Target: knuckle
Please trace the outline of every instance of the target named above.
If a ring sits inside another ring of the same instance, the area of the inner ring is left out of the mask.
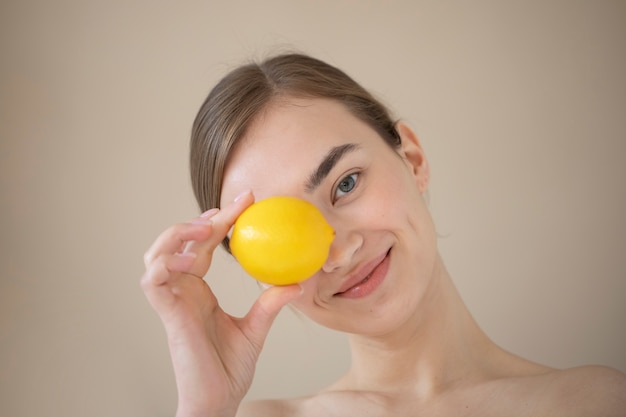
[[[150,274],[146,271],[142,276],[140,280],[140,287],[145,291],[152,286],[152,278]]]
[[[141,287],[145,290],[159,285],[167,281],[169,277],[170,273],[165,264],[162,255],[152,261],[146,268],[146,270],[140,280]]]
[[[153,257],[151,251],[148,251],[144,253],[143,258],[144,265],[146,268],[152,263]]]

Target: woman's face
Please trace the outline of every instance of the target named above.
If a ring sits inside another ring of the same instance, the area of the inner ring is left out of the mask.
[[[303,282],[304,293],[293,305],[319,324],[341,331],[362,334],[381,334],[398,325],[417,309],[430,284],[437,257],[436,236],[430,216],[422,197],[428,182],[428,166],[416,136],[404,125],[398,125],[403,147],[395,151],[369,126],[354,116],[340,102],[324,99],[302,99],[290,98],[275,103],[259,116],[235,150],[226,168],[223,184],[222,203],[230,201],[245,189],[251,189],[257,201],[273,196],[282,195],[299,197],[316,205],[336,232],[326,264],[313,277]]]

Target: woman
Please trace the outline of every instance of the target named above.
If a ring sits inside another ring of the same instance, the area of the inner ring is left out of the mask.
[[[364,89],[338,69],[305,55],[289,54],[234,69],[212,90],[195,120],[191,144],[191,168],[194,190],[204,214],[188,223],[175,225],[162,234],[145,255],[146,272],[142,280],[143,290],[165,325],[179,392],[178,416],[341,416],[578,415],[611,416],[626,415],[626,378],[620,372],[599,366],[557,370],[522,359],[496,346],[480,329],[464,305],[440,257],[435,229],[423,197],[429,185],[429,166],[417,136],[404,122],[393,122],[387,110]],[[263,292],[244,318],[226,315],[203,278],[210,268],[212,254],[221,241],[228,248],[228,232],[236,219],[252,202],[276,195],[291,195],[310,201],[320,209],[336,232],[327,261],[314,276],[298,285],[270,288]],[[324,390],[305,398],[241,403],[252,381],[255,365],[274,317],[289,303],[317,323],[349,334],[353,362],[347,374]]]

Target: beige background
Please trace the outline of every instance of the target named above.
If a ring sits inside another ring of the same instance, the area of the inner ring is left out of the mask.
[[[210,87],[227,70],[244,59],[287,47],[298,48],[340,66],[376,93],[419,132],[432,165],[431,207],[440,232],[442,254],[470,309],[487,332],[505,348],[537,361],[561,368],[596,362],[626,371],[626,185],[626,3],[622,1],[304,1],[42,1],[3,0],[0,6],[0,231],[0,416],[169,416],[174,412],[176,395],[163,329],[139,290],[143,252],[164,227],[197,215],[187,174],[187,143],[192,119]],[[323,386],[345,370],[349,360],[344,339],[284,310],[271,333],[249,397],[301,395]],[[209,279],[227,311],[242,315],[260,290],[228,257],[220,255]]]

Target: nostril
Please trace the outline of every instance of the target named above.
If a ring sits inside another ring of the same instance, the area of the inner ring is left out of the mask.
[[[360,234],[352,233],[345,235],[335,232],[335,237],[330,247],[328,257],[321,269],[328,274],[344,267],[349,267],[352,263],[352,257],[356,254],[363,244],[363,240]]]
[[[327,273],[333,272],[336,268],[336,255],[333,253],[335,252],[333,248],[335,244],[334,241],[329,249],[328,257],[322,266],[322,270]]]

